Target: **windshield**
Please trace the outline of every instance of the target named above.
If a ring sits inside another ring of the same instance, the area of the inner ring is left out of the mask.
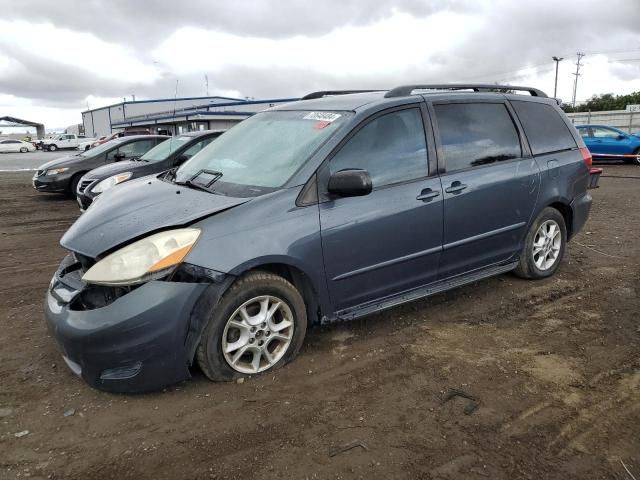
[[[152,162],[156,162],[164,160],[170,156],[173,152],[181,147],[194,138],[191,136],[176,136],[162,142],[143,155],[140,159],[144,161]]]
[[[283,185],[329,137],[333,135],[350,116],[349,112],[307,111],[270,111],[259,113],[242,122],[225,133],[181,166],[176,173],[175,181],[182,182],[192,180],[195,184],[200,181],[196,176],[204,170],[217,173],[217,180],[211,186],[213,190],[240,195],[254,195],[275,189]],[[206,183],[210,181],[210,175],[201,181]]]
[[[90,157],[100,154],[116,146],[119,142],[114,142],[113,140],[104,143],[96,147],[94,147],[86,151],[79,154],[79,156]]]

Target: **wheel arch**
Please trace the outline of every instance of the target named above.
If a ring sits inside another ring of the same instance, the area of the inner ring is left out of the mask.
[[[573,235],[573,211],[570,204],[563,201],[558,200],[548,204],[547,206],[558,210],[563,217],[567,233],[567,239],[570,239]]]
[[[301,294],[305,303],[307,312],[308,324],[311,325],[319,321],[320,317],[320,312],[319,289],[310,275],[302,268],[298,265],[279,259],[265,259],[261,261],[252,262],[236,269],[232,273],[234,276],[239,277],[250,272],[259,271],[265,271],[283,277],[293,285]]]

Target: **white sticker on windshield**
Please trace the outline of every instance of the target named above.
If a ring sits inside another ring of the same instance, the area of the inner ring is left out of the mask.
[[[342,115],[337,113],[329,112],[311,112],[302,118],[309,120],[314,120],[328,122],[332,122],[338,119]]]

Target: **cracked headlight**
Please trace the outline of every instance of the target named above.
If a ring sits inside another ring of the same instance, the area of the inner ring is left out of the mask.
[[[159,233],[146,237],[118,250],[96,263],[81,278],[88,283],[114,286],[137,284],[165,276],[173,270],[187,255],[197,240],[200,234],[200,230],[195,228],[183,228]]]
[[[92,192],[97,194],[102,193],[107,190],[120,183],[128,180],[132,176],[132,172],[124,172],[107,178],[101,181],[95,186],[91,190]]]

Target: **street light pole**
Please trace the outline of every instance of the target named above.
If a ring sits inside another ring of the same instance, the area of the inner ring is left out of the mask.
[[[558,72],[559,62],[563,60],[563,57],[559,57],[553,56],[552,58],[556,63],[555,75],[554,94],[554,98],[558,97],[557,96],[557,88],[558,76]]]

